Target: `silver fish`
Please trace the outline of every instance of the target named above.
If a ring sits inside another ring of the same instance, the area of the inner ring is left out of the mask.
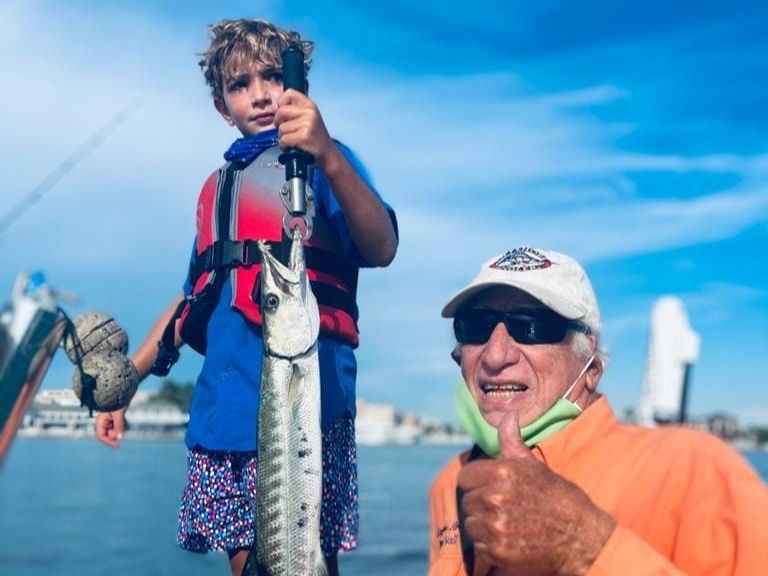
[[[247,575],[272,576],[323,576],[328,573],[320,545],[319,526],[322,489],[321,433],[320,424],[320,377],[317,347],[319,328],[318,306],[307,276],[301,235],[297,227],[293,232],[289,268],[272,256],[266,243],[259,242],[262,259],[260,299],[264,345],[258,429],[258,454],[256,515],[256,537],[243,573]]]

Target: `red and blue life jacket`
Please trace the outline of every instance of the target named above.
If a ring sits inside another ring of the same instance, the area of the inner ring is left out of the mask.
[[[261,323],[258,288],[261,263],[256,241],[265,239],[279,258],[287,252],[288,242],[284,242],[283,219],[287,211],[280,194],[286,172],[278,160],[280,149],[276,146],[267,149],[246,165],[230,162],[210,175],[204,184],[198,199],[196,230],[196,253],[188,275],[193,292],[180,304],[161,340],[159,357],[152,370],[154,374],[165,375],[178,356],[173,343],[173,325],[185,343],[204,355],[207,347],[206,336],[208,320],[218,301],[224,281],[229,276],[233,288],[231,305],[258,327]],[[308,277],[318,302],[321,333],[344,341],[356,348],[359,340],[356,295],[358,268],[346,261],[339,236],[323,215],[322,206],[318,206],[313,220],[313,232],[304,246]]]

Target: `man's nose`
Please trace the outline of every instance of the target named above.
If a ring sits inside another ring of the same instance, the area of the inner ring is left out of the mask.
[[[519,361],[521,353],[518,344],[508,333],[503,323],[498,323],[492,332],[484,347],[481,358],[484,368],[490,371],[497,371],[502,369],[509,364],[514,364]]]

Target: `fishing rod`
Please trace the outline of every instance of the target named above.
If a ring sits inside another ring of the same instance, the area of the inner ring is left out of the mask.
[[[0,240],[4,236],[5,232],[28,210],[38,202],[85,158],[104,143],[110,135],[134,113],[142,104],[141,99],[137,98],[115,114],[102,126],[93,133],[73,152],[44,177],[41,182],[30,191],[18,202],[7,211],[0,219]]]
[[[42,271],[29,274],[21,273],[15,281],[10,300],[0,308],[0,466],[22,422],[27,409],[32,402],[59,346],[63,343],[68,355],[78,369],[74,384],[82,405],[87,406],[91,412],[95,409],[107,409],[127,403],[135,390],[134,384],[138,382],[131,372],[127,355],[121,364],[123,354],[113,354],[103,357],[95,352],[113,351],[114,334],[106,334],[102,341],[91,346],[93,354],[86,355],[81,346],[78,318],[73,323],[58,302],[74,303],[75,298],[67,292],[56,290],[49,286]],[[109,121],[93,133],[71,154],[46,175],[43,180],[0,218],[0,240],[11,226],[85,158],[104,143],[109,136],[141,106],[140,100],[136,99],[112,116]],[[107,367],[95,366],[97,370],[83,365],[94,359]],[[93,330],[98,335],[108,323],[102,322],[99,330]],[[127,335],[124,348],[127,354]]]
[[[285,166],[285,175],[286,183],[283,188],[282,193],[287,204],[288,216],[284,226],[287,237],[291,237],[291,229],[297,225],[303,220],[304,226],[303,235],[305,240],[311,233],[311,215],[312,209],[310,205],[308,217],[308,189],[307,182],[309,166],[315,161],[312,155],[296,147],[289,147],[279,157],[279,162]],[[283,83],[284,91],[290,89],[296,90],[307,95],[308,85],[304,63],[304,53],[298,45],[293,44],[281,53],[282,61]],[[309,195],[311,199],[311,189]]]

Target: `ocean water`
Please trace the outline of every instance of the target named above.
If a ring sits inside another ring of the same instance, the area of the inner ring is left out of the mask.
[[[176,512],[185,476],[185,447],[181,441],[129,441],[116,451],[90,440],[17,438],[0,473],[0,575],[5,576],[93,576],[134,574],[144,576],[229,574],[226,554],[197,555],[179,550],[175,545]],[[359,549],[340,558],[343,575],[425,574],[428,546],[427,489],[438,470],[460,448],[441,446],[412,447],[359,447],[359,461],[361,524]]]
[[[0,576],[33,576],[172,575],[223,575],[229,573],[225,554],[198,555],[180,551],[175,544],[176,510],[185,474],[185,448],[181,442],[127,442],[120,450],[111,450],[91,440],[41,439],[17,438],[0,474]],[[371,576],[425,574],[427,565],[427,490],[433,476],[459,448],[444,446],[419,446],[411,447],[360,447],[359,456],[361,527],[359,550],[341,557],[342,574]],[[768,453],[747,453],[748,457],[764,479],[768,479]]]

